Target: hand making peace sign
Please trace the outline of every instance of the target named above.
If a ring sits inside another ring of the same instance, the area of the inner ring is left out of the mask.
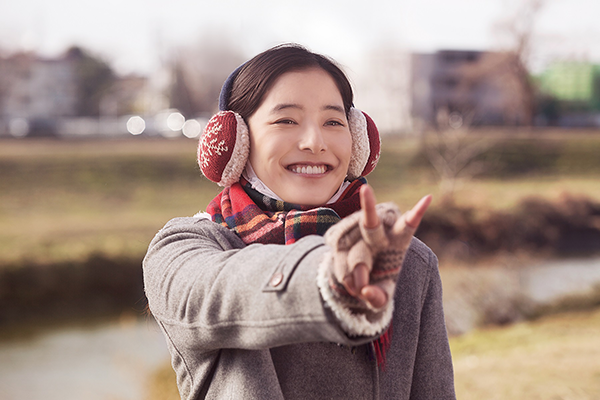
[[[389,204],[377,206],[373,189],[368,185],[363,185],[360,191],[361,210],[358,220],[360,235],[346,222],[339,227],[346,232],[336,236],[339,245],[334,266],[334,274],[349,294],[365,302],[368,307],[374,309],[379,309],[386,306],[395,289],[396,283],[406,251],[432,199],[431,195],[424,196],[412,209],[401,215],[396,208]],[[348,240],[352,243],[346,246],[341,243]],[[346,240],[343,235],[353,237]]]

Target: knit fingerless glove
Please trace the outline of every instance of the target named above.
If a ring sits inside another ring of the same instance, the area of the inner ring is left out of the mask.
[[[397,207],[391,202],[376,205],[376,210],[380,220],[378,227],[371,229],[365,228],[362,222],[362,212],[359,211],[345,218],[328,230],[325,236],[325,242],[333,249],[323,260],[319,270],[318,281],[321,294],[340,322],[343,329],[351,335],[378,335],[388,326],[393,310],[393,296],[403,260],[415,230],[405,224]],[[344,278],[351,273],[357,265],[364,263],[370,271],[369,284],[378,286],[386,292],[388,300],[384,307],[377,309],[366,302],[348,293],[342,283]]]

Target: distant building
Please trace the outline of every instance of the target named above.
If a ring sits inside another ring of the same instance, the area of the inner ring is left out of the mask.
[[[438,113],[443,110],[463,118],[469,118],[471,125],[499,125],[507,122],[507,106],[510,102],[509,96],[502,84],[489,73],[495,53],[478,51],[456,50],[442,50],[432,54],[413,54],[411,63],[412,79],[412,105],[411,114],[416,121],[429,125],[435,125]]]
[[[117,120],[119,116],[130,114],[143,114],[152,108],[147,106],[156,95],[150,91],[147,78],[138,76],[116,77],[98,96],[99,92],[90,92],[89,88],[93,78],[89,78],[90,72],[98,72],[98,64],[82,63],[84,55],[82,51],[69,50],[62,56],[55,58],[44,58],[32,53],[18,53],[5,58],[0,58],[0,136],[53,136],[75,132],[94,132],[98,134],[111,130],[108,119]],[[82,112],[81,102],[97,99],[96,116]],[[82,73],[88,75],[88,81],[81,81]],[[98,118],[103,119],[102,124],[98,124]],[[101,129],[105,125],[109,128]]]
[[[554,95],[558,100],[567,101],[582,102],[587,103],[600,109],[600,65],[595,65],[590,63],[578,62],[559,62],[553,64],[541,74],[540,79],[542,89]]]
[[[0,59],[0,118],[23,118],[31,120],[51,119],[75,115],[77,100],[77,84],[73,62],[67,58],[45,59],[32,54],[17,54],[5,59]]]
[[[565,61],[551,64],[538,78],[542,95],[541,117],[544,123],[565,126],[600,126],[600,65],[584,62]]]
[[[596,65],[584,62],[561,62],[550,65],[540,76],[540,82],[542,90],[552,95],[559,101],[578,103],[591,110],[600,111],[600,65]]]

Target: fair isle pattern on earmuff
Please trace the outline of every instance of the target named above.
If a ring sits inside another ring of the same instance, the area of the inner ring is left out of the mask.
[[[239,181],[248,159],[250,148],[249,131],[246,123],[240,115],[228,109],[228,101],[234,81],[241,67],[238,67],[227,79],[222,87],[219,102],[220,111],[209,120],[200,139],[198,149],[198,164],[203,174],[210,180],[223,187],[227,187]],[[352,107],[348,116],[349,129],[352,137],[352,152],[347,175],[347,179],[351,181],[369,174],[375,167],[379,159],[380,151],[380,136],[375,124],[367,114]]]
[[[221,111],[210,119],[205,129],[198,148],[198,163],[203,174],[210,180],[226,188],[239,181],[241,174],[245,167],[249,154],[250,144],[248,128],[240,115],[231,111]]]

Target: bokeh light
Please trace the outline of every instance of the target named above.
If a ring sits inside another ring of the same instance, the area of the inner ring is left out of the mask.
[[[172,112],[167,118],[167,127],[173,131],[180,131],[183,127],[185,123],[185,118],[181,113],[177,112]]]
[[[139,116],[132,116],[127,122],[127,131],[133,135],[139,135],[144,132],[146,126],[145,122],[143,118]]]
[[[15,118],[10,121],[9,126],[9,132],[13,137],[20,138],[24,137],[28,134],[30,129],[29,124],[27,120],[23,118]]]
[[[203,126],[198,120],[194,119],[190,119],[185,122],[183,126],[182,131],[184,135],[185,136],[189,138],[197,138],[200,134],[203,128]]]

